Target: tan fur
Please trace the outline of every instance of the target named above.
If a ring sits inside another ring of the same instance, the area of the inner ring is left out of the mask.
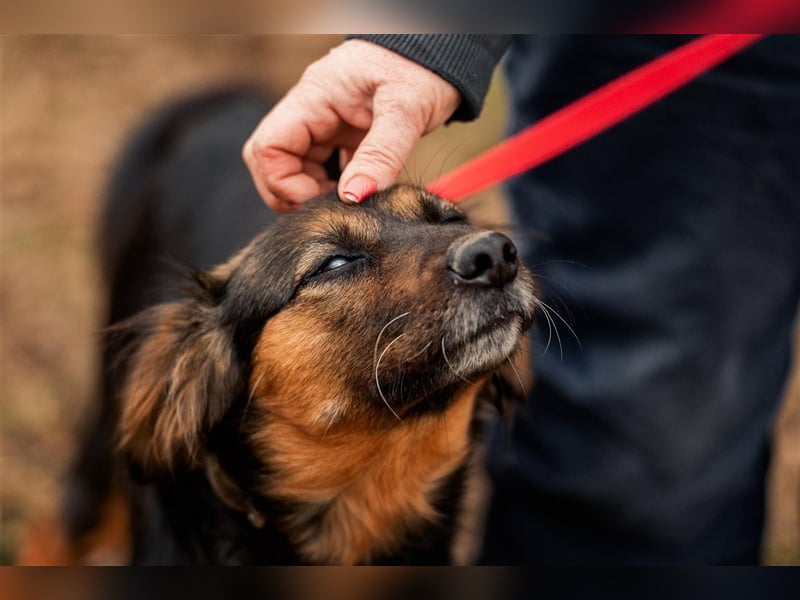
[[[363,211],[359,212],[358,207],[351,207],[353,211],[344,213],[331,210],[326,212],[325,217],[309,223],[308,228],[304,235],[310,240],[328,240],[333,232],[346,232],[347,236],[358,241],[359,245],[367,247],[379,239],[380,231],[380,224],[377,218]]]
[[[422,206],[420,202],[420,194],[419,190],[411,186],[405,185],[399,185],[394,190],[389,201],[385,206],[387,212],[403,220],[412,221],[421,219],[423,215]]]
[[[302,515],[284,526],[306,560],[323,563],[354,564],[366,562],[376,552],[390,550],[400,542],[409,527],[437,517],[431,505],[430,493],[436,483],[459,467],[469,452],[468,428],[472,418],[476,393],[483,381],[477,382],[459,396],[445,413],[379,425],[360,412],[345,392],[342,372],[330,369],[326,376],[319,377],[320,358],[314,351],[335,341],[331,333],[299,333],[290,309],[275,317],[266,327],[257,347],[253,375],[254,403],[265,407],[263,420],[254,441],[271,468],[270,481],[264,493],[308,506],[309,514],[324,507],[325,514],[321,524],[312,531],[303,522]],[[316,361],[317,376],[314,380],[305,376],[308,361]],[[338,407],[328,423],[321,416],[330,405]]]
[[[239,268],[244,259],[251,250],[250,245],[247,245],[231,257],[226,262],[212,268],[209,273],[212,277],[220,281],[227,281],[235,269]]]
[[[201,435],[207,422],[212,422],[221,415],[209,414],[208,396],[213,395],[213,390],[208,390],[209,382],[219,385],[235,369],[227,339],[214,328],[197,325],[199,307],[188,307],[183,302],[158,307],[156,328],[144,341],[134,356],[123,391],[124,402],[122,410],[119,443],[144,465],[162,470],[170,469],[178,459],[197,460]]]

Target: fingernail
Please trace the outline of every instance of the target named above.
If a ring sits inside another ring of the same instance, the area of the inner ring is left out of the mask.
[[[363,175],[356,175],[347,182],[342,193],[342,199],[347,202],[354,203],[358,203],[362,201],[368,196],[376,191],[377,187],[377,183],[370,177]]]
[[[358,197],[353,193],[348,191],[344,191],[342,195],[342,200],[343,200],[349,203],[358,203]]]

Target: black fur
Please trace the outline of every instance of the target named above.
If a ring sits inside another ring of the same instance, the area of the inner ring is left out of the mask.
[[[191,265],[201,270],[223,262],[275,218],[258,197],[240,157],[240,146],[270,106],[270,101],[258,93],[240,90],[220,90],[178,101],[165,107],[136,133],[122,153],[111,179],[100,227],[99,250],[108,299],[105,324],[109,327],[129,318],[148,306],[182,296],[181,282],[185,280],[177,265]],[[77,540],[95,527],[114,483],[125,480],[114,461],[114,431],[119,409],[113,400],[119,381],[120,349],[128,345],[126,338],[112,333],[103,335],[98,412],[88,425],[70,476],[63,511],[68,535]]]

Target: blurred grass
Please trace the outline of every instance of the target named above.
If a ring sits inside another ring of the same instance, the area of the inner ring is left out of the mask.
[[[0,563],[10,563],[25,521],[54,511],[58,500],[62,475],[72,454],[76,432],[93,393],[96,364],[95,334],[104,313],[94,240],[101,194],[111,164],[124,137],[143,115],[169,98],[226,82],[248,82],[280,92],[292,84],[306,65],[339,41],[339,37],[147,36],[58,36],[2,38],[2,210],[0,224],[2,244],[2,277],[0,305]],[[772,473],[768,532],[764,557],[771,564],[800,564],[800,383],[796,377],[777,431],[775,466]],[[408,164],[407,180],[427,181],[491,145],[503,134],[504,118],[502,86],[494,84],[482,118],[475,124],[453,124],[424,138]],[[494,224],[508,222],[500,194],[494,189],[469,202],[480,221]]]

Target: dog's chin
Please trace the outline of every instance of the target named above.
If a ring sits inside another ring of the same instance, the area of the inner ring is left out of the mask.
[[[451,338],[449,343],[442,341],[436,357],[427,364],[428,376],[421,376],[419,380],[425,380],[425,388],[401,398],[393,395],[387,398],[400,417],[436,413],[445,409],[460,396],[461,392],[481,382],[489,375],[511,359],[517,349],[521,339],[529,325],[524,316],[514,314],[492,324],[488,324],[471,334],[459,333],[457,339]],[[400,389],[399,383],[394,389]]]
[[[454,344],[455,348],[448,353],[446,365],[450,374],[455,380],[466,380],[471,381],[496,369],[511,357],[516,349],[524,332],[527,328],[524,317],[517,315],[511,315],[477,332],[460,339]]]
[[[457,377],[471,379],[487,373],[497,368],[511,357],[523,336],[533,323],[534,289],[529,277],[522,276],[491,302],[481,298],[481,302],[470,301],[464,302],[452,314],[448,326],[449,330],[443,337],[441,350],[448,368]]]

